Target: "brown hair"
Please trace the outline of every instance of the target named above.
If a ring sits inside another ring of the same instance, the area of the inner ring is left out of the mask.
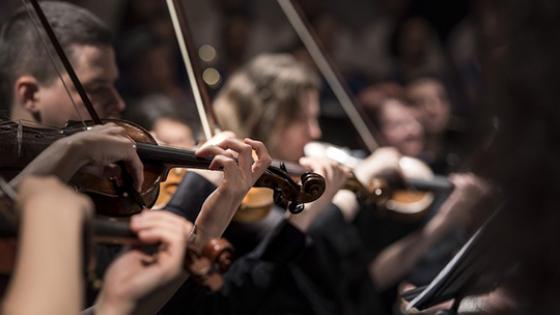
[[[317,75],[290,55],[286,54],[267,54],[258,56],[233,75],[220,92],[214,104],[215,111],[221,128],[235,132],[240,137],[251,137],[268,143],[271,135],[277,128],[285,126],[297,116],[300,111],[300,98],[303,92],[307,90],[319,89],[320,85]]]

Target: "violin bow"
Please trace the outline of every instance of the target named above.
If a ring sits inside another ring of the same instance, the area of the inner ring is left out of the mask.
[[[212,107],[207,89],[202,79],[202,73],[200,65],[197,61],[194,45],[189,27],[188,25],[184,7],[180,0],[166,0],[168,9],[170,14],[176,37],[194,97],[196,106],[201,122],[206,140],[208,140],[215,134],[218,129],[217,119]]]
[[[374,137],[379,133],[370,122],[368,122],[358,106],[356,106],[357,100],[351,96],[348,88],[343,83],[342,77],[326,54],[324,49],[310,25],[309,21],[305,17],[302,8],[291,0],[277,0],[281,8],[300,39],[303,43],[319,70],[334,93],[337,99],[356,130],[365,146],[372,152],[380,146],[378,141],[379,137]]]
[[[13,187],[2,177],[0,175],[0,192],[5,196],[12,201],[15,201],[17,197],[17,194]]]
[[[17,222],[18,216],[17,210],[14,206],[16,202],[17,197],[17,193],[11,185],[0,175],[0,213],[3,219],[11,223]]]
[[[41,36],[41,33],[28,7],[28,2],[30,3],[43,29],[46,33],[59,59],[62,63],[65,70],[68,74],[73,85],[76,89],[93,122],[98,125],[103,124],[92,103],[68,58],[56,36],[49,22],[37,0],[21,0],[24,5],[37,32],[38,37],[41,39],[57,73],[77,111],[77,107],[65,83],[63,78],[54,61],[54,57],[50,56],[50,51]],[[118,164],[122,171],[122,177],[124,184],[124,188],[122,192],[123,197],[130,198],[142,208],[146,206],[144,201],[139,192],[134,189],[132,185],[132,178],[121,160]]]

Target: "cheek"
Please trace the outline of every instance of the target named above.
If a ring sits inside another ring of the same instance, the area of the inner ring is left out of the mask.
[[[41,109],[41,113],[42,117],[46,120],[45,123],[52,123],[54,119],[58,123],[63,123],[70,119],[77,120],[79,116],[77,115],[76,110],[71,101],[68,95],[63,91],[48,91],[42,95],[40,100],[39,105]],[[81,105],[81,101],[76,104],[79,109]]]
[[[399,130],[395,128],[391,128],[384,131],[383,134],[385,138],[389,145],[395,145],[402,141],[404,137],[404,134],[399,131]]]
[[[308,140],[304,137],[302,129],[296,126],[292,126],[276,134],[275,145],[277,151],[281,151],[283,158],[292,161],[296,161],[303,156],[305,143],[306,145]]]

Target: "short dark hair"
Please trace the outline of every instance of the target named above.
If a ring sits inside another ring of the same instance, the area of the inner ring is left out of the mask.
[[[0,38],[0,106],[11,106],[13,96],[12,91],[13,84],[18,77],[24,74],[35,76],[41,83],[47,83],[56,77],[56,72],[48,56],[47,52],[26,8],[21,6],[6,22],[2,27]],[[94,45],[99,46],[112,44],[112,34],[106,25],[98,18],[86,9],[64,2],[41,2],[41,6],[62,46],[72,59],[72,45]],[[38,26],[43,33],[42,27]]]

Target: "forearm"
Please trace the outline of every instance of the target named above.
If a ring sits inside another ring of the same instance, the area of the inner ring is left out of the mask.
[[[27,204],[35,211],[24,212],[20,241],[19,254],[14,275],[4,305],[3,314],[78,314],[82,305],[81,254],[81,235],[82,213],[76,209],[67,209],[63,206],[57,211],[44,211],[45,204]],[[57,286],[57,290],[52,289]]]
[[[30,175],[41,176],[56,175],[61,181],[68,182],[77,171],[87,163],[87,161],[83,155],[81,150],[79,150],[77,145],[66,139],[62,139],[57,141],[47,148],[22,170],[19,175],[14,178],[11,182],[14,186],[18,185],[22,178]]]
[[[196,248],[200,248],[211,239],[221,237],[240,205],[244,195],[239,193],[236,193],[222,187],[218,187],[205,201],[195,223],[197,229],[197,233],[194,246]]]
[[[173,196],[166,206],[164,210],[170,211],[174,213],[182,216],[188,220],[194,222],[196,219],[205,201],[216,189],[216,185],[215,185],[207,179],[199,174],[190,170],[184,177]]]
[[[147,297],[139,302],[136,307],[132,314],[135,315],[150,315],[157,314],[164,306],[173,296],[181,286],[188,278],[188,275],[184,274],[178,277],[162,287],[155,291]],[[96,315],[106,315],[101,313]]]
[[[82,311],[81,315],[127,315],[131,314],[138,315],[152,315],[157,314],[172,297],[182,284],[188,279],[188,275],[182,274],[175,279],[159,288],[145,298],[138,301],[131,301],[127,302],[120,299],[111,301],[104,298],[102,293],[99,297],[94,306]]]
[[[413,233],[391,245],[380,253],[370,264],[369,270],[372,278],[378,289],[384,289],[392,285],[409,272],[430,248],[446,234],[448,229],[442,217],[436,216],[420,230]]]

